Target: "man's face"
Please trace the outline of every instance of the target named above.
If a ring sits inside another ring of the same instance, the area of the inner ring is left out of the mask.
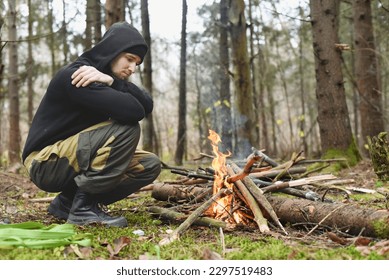
[[[114,76],[119,79],[126,79],[134,73],[135,73],[136,67],[136,66],[140,64],[141,60],[142,59],[138,56],[130,53],[122,52],[111,62],[110,67],[111,65],[111,70]]]

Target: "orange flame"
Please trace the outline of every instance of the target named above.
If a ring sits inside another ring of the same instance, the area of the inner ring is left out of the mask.
[[[224,182],[225,177],[228,175],[226,168],[226,158],[230,156],[231,155],[230,151],[228,154],[224,154],[218,150],[218,145],[221,141],[220,137],[215,131],[211,130],[209,130],[209,134],[208,139],[211,140],[212,149],[215,156],[215,157],[212,162],[212,166],[215,172],[214,178],[215,176],[214,187],[213,192],[216,193],[224,186],[226,182]],[[228,184],[227,187],[232,188],[232,184]]]
[[[215,172],[214,176],[213,193],[217,193],[222,187],[226,187],[227,189],[231,190],[231,193],[220,198],[212,204],[210,208],[208,209],[207,214],[212,216],[216,219],[224,220],[229,223],[235,224],[236,223],[240,223],[244,221],[244,215],[239,210],[233,211],[234,206],[233,183],[228,183],[227,178],[228,174],[226,166],[226,160],[232,153],[225,154],[219,151],[218,145],[221,141],[220,137],[214,130],[209,130],[209,134],[208,139],[211,140],[212,149],[215,156],[212,162],[212,166]]]

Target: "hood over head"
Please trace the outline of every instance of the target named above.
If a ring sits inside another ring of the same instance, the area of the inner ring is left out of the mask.
[[[138,55],[141,59],[141,64],[148,50],[148,47],[143,37],[140,32],[127,22],[119,22],[113,24],[105,33],[101,41],[97,43],[94,47],[84,53],[79,57],[79,61],[86,61],[100,71],[106,73],[110,73],[110,62],[118,55],[123,52],[129,52]]]

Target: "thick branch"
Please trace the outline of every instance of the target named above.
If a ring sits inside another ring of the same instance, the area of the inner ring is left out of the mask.
[[[270,231],[270,230],[267,224],[267,220],[263,217],[261,210],[258,205],[255,199],[250,192],[243,183],[241,180],[235,182],[235,184],[242,194],[245,199],[246,202],[248,207],[250,208],[253,213],[255,218],[254,219],[258,226],[261,232],[265,233]],[[227,166],[227,171],[229,175],[233,176],[236,174],[230,166]]]
[[[161,207],[156,206],[152,206],[148,208],[148,211],[162,218],[166,219],[170,221],[180,222],[184,221],[187,217],[187,215],[168,209]],[[203,226],[209,226],[225,228],[226,227],[226,223],[222,221],[214,219],[207,217],[198,217],[193,223],[194,225]]]
[[[248,177],[247,177],[243,179],[243,181],[244,185],[248,188],[249,192],[253,195],[255,199],[258,203],[266,212],[271,218],[283,231],[287,236],[287,233],[282,225],[279,220],[276,214],[271,205],[263,194],[262,190],[258,188],[252,180]],[[234,163],[232,162],[231,164],[233,172],[239,172],[240,168]]]
[[[222,195],[228,191],[230,191],[223,188],[224,189],[221,189],[208,200],[198,208],[190,214],[186,220],[176,229],[174,231],[169,237],[162,239],[159,243],[159,245],[166,245],[171,243],[178,239],[179,239],[180,235],[196,221],[202,213],[208,209],[214,201],[215,201]]]

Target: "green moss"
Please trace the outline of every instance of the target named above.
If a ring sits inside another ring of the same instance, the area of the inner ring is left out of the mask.
[[[343,169],[351,166],[355,166],[362,158],[358,149],[355,143],[355,141],[354,140],[347,150],[332,149],[328,149],[323,155],[322,158],[325,159],[346,159],[332,164],[328,167],[324,169],[324,171],[329,172],[337,172]],[[310,169],[317,168],[320,166],[324,166],[324,164],[317,164],[314,166],[310,167]]]
[[[226,246],[230,249],[232,249],[232,252],[227,254],[227,259],[238,260],[252,260],[256,259],[269,260],[275,260],[288,259],[288,255],[293,251],[290,247],[285,245],[282,241],[272,238],[254,241],[249,238],[244,238],[237,236],[228,236],[226,239]],[[235,249],[239,248],[239,250]]]
[[[382,238],[389,238],[389,225],[387,220],[379,220],[373,222],[373,227],[377,235],[377,237]]]

